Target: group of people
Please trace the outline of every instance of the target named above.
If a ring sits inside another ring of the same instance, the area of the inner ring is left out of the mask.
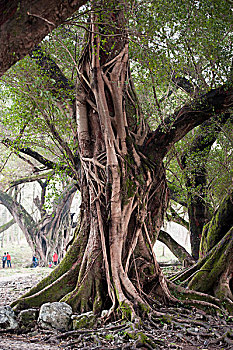
[[[48,266],[51,268],[52,268],[53,264],[55,267],[58,263],[58,254],[55,252],[53,255],[53,262],[49,262]],[[33,254],[32,263],[33,261],[33,266],[34,268],[38,266],[38,258],[34,255]]]
[[[2,258],[2,268],[5,268],[6,266],[8,267],[12,267],[11,264],[11,257],[9,253],[7,251],[7,253],[5,252]]]
[[[53,262],[49,262],[49,267],[52,268],[54,264],[55,267],[58,263],[58,256],[56,252],[53,254]]]
[[[6,266],[11,268],[11,257],[9,253],[10,252],[5,252],[3,256],[2,257],[2,268],[5,268]],[[55,252],[53,255],[53,262],[49,262],[49,267],[56,266],[58,263],[58,254]],[[34,255],[33,254],[32,263],[33,261],[33,266],[34,268],[38,266],[38,258]]]

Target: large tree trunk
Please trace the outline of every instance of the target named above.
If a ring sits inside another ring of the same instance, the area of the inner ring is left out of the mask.
[[[113,310],[117,305],[124,315],[125,310],[134,313],[133,303],[140,305],[146,303],[139,293],[140,289],[146,291],[147,286],[143,286],[143,279],[139,275],[140,285],[136,287],[132,280],[136,275],[140,266],[142,276],[145,264],[155,265],[155,275],[158,281],[157,289],[165,299],[171,298],[162,274],[157,263],[152,250],[154,238],[159,233],[168,199],[164,171],[162,163],[155,164],[145,157],[139,149],[147,135],[147,126],[142,122],[140,112],[138,108],[129,73],[128,58],[128,45],[126,37],[123,3],[120,3],[122,9],[113,11],[106,16],[105,21],[111,23],[115,22],[116,28],[124,28],[114,30],[114,35],[120,35],[122,39],[117,41],[111,36],[113,28],[104,28],[105,35],[109,35],[109,39],[104,41],[96,34],[90,35],[87,47],[80,62],[81,82],[78,88],[77,107],[77,115],[79,146],[81,165],[81,177],[82,211],[81,225],[87,244],[82,254],[82,259],[77,284],[74,290],[64,298],[74,309],[83,311],[91,308],[97,313],[103,308],[103,304],[106,299]],[[91,32],[96,33],[104,29],[93,24],[100,20],[94,13],[91,18]],[[106,285],[107,295],[102,287]],[[139,244],[143,247],[144,251],[138,248]],[[114,43],[114,50],[110,50]]]
[[[78,251],[72,263],[68,257],[64,259],[59,269],[18,303],[18,309],[27,305],[39,305],[49,300],[53,291],[54,299],[67,301],[75,310],[86,311],[92,309],[97,313],[107,306],[111,311],[118,307],[122,314],[128,313],[135,314],[134,305],[148,305],[146,300],[142,295],[153,287],[153,292],[163,300],[172,300],[162,273],[156,260],[153,250],[153,245],[159,233],[168,200],[168,194],[163,165],[161,160],[153,162],[143,154],[142,146],[149,129],[143,120],[138,106],[129,71],[127,34],[124,28],[125,24],[123,3],[119,9],[108,13],[103,22],[115,23],[116,27],[112,33],[112,26],[103,29],[108,38],[102,41],[97,33],[103,30],[94,23],[101,21],[92,13],[90,30],[94,33],[89,35],[88,42],[79,65],[79,71],[81,82],[77,89],[78,94],[76,106],[79,144],[79,156],[81,163],[81,182],[80,186],[82,198],[81,211],[81,222],[78,235],[69,252],[70,258],[79,241]],[[70,293],[67,295],[67,288],[62,293],[58,286],[68,278]],[[70,273],[70,266],[79,273],[75,279]],[[120,40],[115,41],[115,36],[120,36]],[[111,5],[106,3],[107,8]]]

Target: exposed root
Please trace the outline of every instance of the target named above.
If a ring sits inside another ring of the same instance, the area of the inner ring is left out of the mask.
[[[227,263],[228,258],[231,258],[232,254],[232,247],[233,243],[232,236],[232,230],[229,230],[225,236],[202,258],[194,265],[187,269],[176,274],[169,279],[173,282],[181,283],[184,285],[188,283],[191,278],[191,282],[189,285],[193,284],[195,280],[199,279],[199,275],[196,275],[202,270],[202,279],[203,281],[204,275],[208,277],[208,272],[214,271],[214,282],[218,277],[216,274],[220,275],[223,271],[227,264],[223,265],[225,260]],[[218,260],[223,256],[220,263],[218,267]],[[214,267],[215,262],[218,268]],[[211,288],[211,286],[208,287]]]
[[[62,297],[68,293],[74,288],[76,284],[79,265],[77,262],[72,268],[59,278],[52,283],[33,295],[26,296],[26,294],[11,304],[15,311],[18,311],[29,308],[36,308],[47,302],[56,301],[60,301]],[[30,294],[32,293],[27,293]]]
[[[67,345],[78,349],[87,348],[92,348],[93,346],[97,349],[133,349],[137,348],[148,349],[166,349],[173,348],[180,349],[189,344],[196,348],[208,348],[212,344],[218,344],[225,348],[232,345],[232,320],[227,321],[222,318],[211,316],[203,312],[199,312],[194,309],[191,310],[186,307],[171,307],[164,308],[159,312],[152,312],[141,322],[117,321],[103,327],[99,322],[94,329],[81,329],[56,335],[47,336],[45,340],[50,343],[66,340]]]
[[[182,303],[187,305],[197,307],[195,308],[203,310],[208,313],[221,314],[226,313],[226,310],[231,314],[230,310],[225,303],[224,308],[222,301],[217,298],[210,295],[204,293],[198,292],[188,289],[186,289],[173,283],[169,281],[168,280],[168,285],[170,289],[178,298],[181,302]]]
[[[66,282],[68,286],[70,286],[77,281],[76,273],[75,275],[74,270],[77,272],[76,266],[78,269],[79,262],[77,256],[79,252],[82,247],[82,243],[85,244],[82,238],[80,240],[79,234],[71,246],[68,252],[64,258],[58,266],[46,277],[39,282],[36,286],[32,288],[19,299],[23,299],[34,295],[35,294],[39,293],[48,287],[53,284],[53,289],[50,291],[56,294],[56,288],[59,290],[62,283],[62,278],[64,278],[64,287]],[[71,281],[65,279],[71,275]],[[17,301],[13,302],[13,306],[16,305]],[[72,284],[72,281],[76,281],[74,282]],[[67,289],[66,292],[64,295],[67,293]]]
[[[209,344],[210,345],[218,344],[223,341],[224,342],[229,345],[233,345],[233,333],[229,330],[226,332],[221,336],[217,336],[217,339],[210,341]]]

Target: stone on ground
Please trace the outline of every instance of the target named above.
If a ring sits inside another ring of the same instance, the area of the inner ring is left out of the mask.
[[[51,329],[64,330],[68,331],[70,326],[70,319],[72,314],[72,310],[71,306],[70,306],[64,302],[55,302],[51,303],[46,303],[41,306],[39,314],[38,323],[42,329]]]
[[[7,329],[5,330],[13,329],[17,329],[18,327],[18,323],[15,318],[15,314],[11,307],[9,306],[3,306],[1,307],[0,308],[0,329]]]

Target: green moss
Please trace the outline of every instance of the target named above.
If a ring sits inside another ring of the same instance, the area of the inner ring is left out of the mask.
[[[99,292],[95,297],[95,299],[93,305],[93,310],[94,314],[99,314],[101,312],[102,308],[102,299],[100,295],[99,296]]]
[[[202,256],[217,244],[225,235],[232,226],[233,204],[232,198],[232,194],[228,194],[222,201],[218,209],[215,213],[211,221],[205,226],[203,230],[202,239],[200,247],[200,252],[201,256]]]
[[[232,236],[233,230],[232,228],[225,236],[223,241],[219,242],[213,252],[208,258],[201,268],[195,275],[190,282],[188,286],[191,289],[205,293],[210,291],[221,273],[223,272],[226,267],[230,257],[232,256],[233,244]]]
[[[20,324],[20,328],[27,329],[29,329],[35,327],[36,323],[36,321],[39,315],[39,311],[38,311],[34,309],[23,310],[19,315],[18,318]]]
[[[91,296],[92,287],[92,283],[93,281],[91,276],[90,274],[86,280],[81,285],[77,284],[77,286],[68,294],[61,300],[66,302],[72,307],[73,311],[77,311],[78,310],[82,313],[84,312],[91,311],[90,305],[89,304],[89,300]]]
[[[171,324],[172,322],[172,317],[171,317],[167,315],[163,315],[161,319],[162,322],[167,324]]]
[[[144,345],[148,345],[154,349],[156,348],[156,344],[147,336],[141,331],[133,331],[131,332],[126,332],[125,334],[125,338],[128,339],[136,340],[137,347],[142,347]]]
[[[97,321],[97,317],[92,313],[94,312],[89,312],[76,316],[73,320],[73,329],[75,330],[85,328],[91,328],[95,325]]]
[[[142,317],[146,317],[144,316],[147,315],[150,311],[149,306],[143,303],[139,303],[138,306],[139,306],[140,314],[142,314]]]
[[[122,319],[126,319],[132,321],[132,309],[130,305],[126,302],[124,301],[119,304],[119,310],[121,311]]]
[[[129,178],[127,178],[125,182],[125,186],[127,195],[127,199],[128,198],[134,197],[132,196],[134,195],[136,190],[136,186],[135,181],[133,181]]]
[[[105,339],[109,341],[114,340],[114,338],[113,334],[107,334],[105,337]]]

